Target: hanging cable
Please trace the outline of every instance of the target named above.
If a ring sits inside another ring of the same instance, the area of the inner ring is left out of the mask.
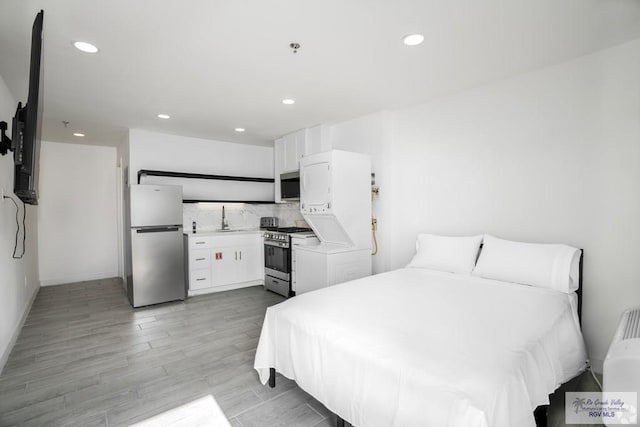
[[[378,245],[376,236],[377,224],[377,219],[373,218],[372,218],[371,222],[372,226],[372,233],[374,245],[374,250],[371,255],[373,256],[377,254],[378,252]]]
[[[23,232],[22,253],[19,258],[21,259],[24,255],[26,251],[26,205],[23,200],[23,215],[22,222],[23,228],[22,226]]]
[[[26,229],[25,225],[26,217],[26,207],[23,201],[23,218],[22,222],[23,234],[23,242],[22,252],[20,256],[16,256],[17,249],[18,245],[18,239],[20,230],[19,213],[19,207],[16,201],[12,197],[8,196],[3,196],[4,199],[8,199],[12,201],[16,208],[16,225],[17,229],[14,241],[14,248],[12,258],[15,259],[22,259],[25,253]]]
[[[603,388],[592,367],[590,363],[587,369],[590,371],[590,372],[593,378],[600,389],[600,391],[603,391]]]

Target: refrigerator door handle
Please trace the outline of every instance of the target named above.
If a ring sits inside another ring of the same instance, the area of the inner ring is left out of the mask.
[[[175,226],[177,227],[148,227],[144,228],[136,229],[136,233],[144,233],[165,232],[170,232],[179,231],[180,227]]]

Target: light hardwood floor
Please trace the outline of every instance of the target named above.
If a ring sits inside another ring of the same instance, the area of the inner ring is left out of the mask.
[[[135,310],[129,305],[119,279],[105,280],[41,288],[0,379],[0,425],[93,426],[132,425],[162,413],[166,416],[152,419],[148,424],[155,425],[174,422],[180,425],[225,425],[226,421],[214,418],[214,405],[218,404],[233,426],[335,426],[335,419],[329,411],[290,381],[279,376],[274,390],[260,384],[252,366],[257,342],[266,308],[283,300],[281,296],[253,287],[192,298],[184,302],[169,303]],[[187,416],[169,410],[195,401]],[[200,419],[194,418],[194,406],[205,412]]]
[[[335,426],[335,417],[322,405],[284,377],[278,376],[276,389],[261,385],[252,367],[257,342],[266,308],[283,300],[281,296],[254,287],[196,297],[189,300],[133,310],[128,303],[119,279],[105,280],[41,288],[0,379],[0,425],[93,426],[129,425],[146,421],[146,425],[279,426]],[[585,391],[598,390],[587,372],[566,385],[553,395],[548,426],[564,427],[564,390]],[[188,404],[190,408],[180,411],[173,410]]]

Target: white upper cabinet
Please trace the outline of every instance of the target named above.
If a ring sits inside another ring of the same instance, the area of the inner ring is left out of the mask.
[[[304,155],[314,154],[331,150],[331,145],[329,142],[329,129],[327,125],[320,125],[312,128],[307,129],[306,147]]]
[[[283,136],[283,152],[281,156],[283,161],[280,173],[293,172],[299,170],[299,161],[301,157],[306,154],[306,128],[293,133]]]

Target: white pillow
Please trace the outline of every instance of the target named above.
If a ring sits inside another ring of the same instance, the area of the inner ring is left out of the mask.
[[[453,237],[428,234],[419,234],[416,241],[416,254],[407,267],[432,269],[442,271],[464,274],[471,274],[477,258],[480,245],[484,236]]]
[[[476,266],[472,274],[479,277],[553,289],[568,293],[577,290],[579,285],[578,269],[581,250],[569,246],[560,244],[538,244],[509,241],[486,235],[481,253]]]

